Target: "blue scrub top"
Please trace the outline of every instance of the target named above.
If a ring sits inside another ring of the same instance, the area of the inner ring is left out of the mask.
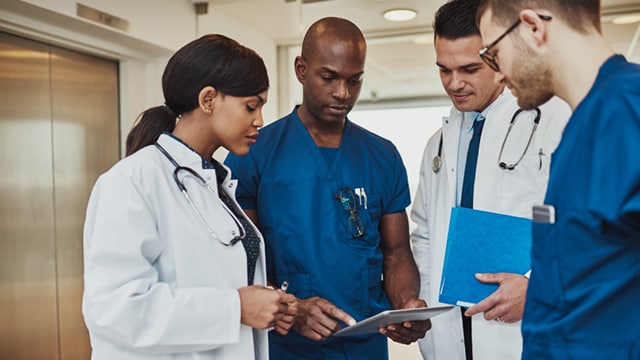
[[[318,296],[325,298],[354,317],[358,321],[390,307],[381,282],[383,256],[380,247],[379,221],[383,215],[404,211],[410,202],[406,171],[398,151],[391,142],[370,132],[347,120],[340,146],[332,163],[328,163],[297,115],[295,109],[291,114],[263,128],[257,141],[246,156],[229,155],[225,161],[239,181],[236,196],[243,208],[257,210],[260,230],[265,238],[268,278],[271,283],[278,286],[285,280],[289,283],[288,291],[303,299]],[[305,358],[324,355],[336,358],[387,359],[387,339],[381,335],[362,336],[351,338],[331,338],[319,344],[292,331],[285,337],[273,331],[270,335],[271,358],[282,359]],[[348,187],[354,192],[357,212],[364,226],[364,237],[354,237],[349,227],[349,212],[345,210],[336,195]]]
[[[640,241],[640,66],[628,63],[621,55],[610,57],[602,66],[593,87],[574,112],[565,130],[561,143],[553,155],[548,189],[545,203],[555,206],[556,224],[533,223],[532,269],[522,327],[524,342],[523,359],[640,359]]]

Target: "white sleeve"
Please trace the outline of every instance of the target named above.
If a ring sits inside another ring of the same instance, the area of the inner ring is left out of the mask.
[[[413,254],[420,274],[420,298],[428,300],[430,292],[430,238],[428,218],[428,202],[427,197],[429,186],[429,181],[432,171],[432,161],[437,151],[438,144],[442,130],[438,130],[428,142],[423,153],[422,161],[420,169],[420,178],[410,215],[411,219],[416,226],[411,233],[411,241]],[[435,145],[435,152],[432,150]]]
[[[163,242],[157,231],[157,221],[165,221],[156,219],[150,197],[146,195],[140,184],[120,172],[116,172],[100,178],[94,187],[88,204],[84,232],[85,285],[82,308],[85,321],[91,334],[116,345],[150,353],[167,353],[200,351],[207,350],[238,341],[240,332],[240,299],[236,289],[207,287],[176,288],[175,282],[159,280],[158,263],[160,258],[174,256],[169,248],[176,244]]]

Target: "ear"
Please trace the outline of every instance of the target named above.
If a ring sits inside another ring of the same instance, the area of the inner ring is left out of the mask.
[[[299,82],[302,83],[305,79],[307,67],[306,61],[300,56],[297,56],[294,61],[294,68],[296,76]]]
[[[539,47],[545,44],[547,40],[547,34],[549,27],[550,22],[542,20],[538,15],[538,13],[530,9],[525,9],[520,12],[520,18],[522,22],[523,26],[527,31],[528,36],[523,36],[524,40],[531,45],[535,45],[535,47]]]
[[[503,73],[499,71],[500,72],[493,72],[495,73],[494,78],[495,83],[498,84],[504,84],[505,81],[505,77]]]
[[[205,86],[200,92],[198,98],[199,107],[204,113],[208,115],[212,113],[216,97],[218,93],[214,87],[210,86]]]

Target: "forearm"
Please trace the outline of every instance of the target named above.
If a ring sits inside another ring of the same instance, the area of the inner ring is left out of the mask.
[[[384,283],[383,283],[385,291],[393,308],[401,308],[408,300],[418,298],[420,287],[420,282],[419,273],[413,256],[409,248],[405,249],[397,249],[389,254],[385,255],[383,271]]]

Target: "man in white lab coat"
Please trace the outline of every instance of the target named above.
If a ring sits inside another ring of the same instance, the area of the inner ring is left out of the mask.
[[[449,117],[443,118],[443,127],[430,138],[425,149],[420,174],[420,179],[411,214],[416,227],[412,234],[413,251],[421,276],[421,296],[431,306],[441,305],[438,300],[451,208],[461,206],[522,217],[531,218],[532,205],[542,203],[546,189],[551,156],[559,141],[571,111],[565,103],[555,97],[539,108],[540,112],[528,111],[515,116],[519,108],[516,99],[505,86],[500,75],[489,68],[478,56],[478,51],[483,47],[480,35],[475,23],[475,12],[478,0],[452,0],[439,9],[434,22],[436,57],[442,83],[453,104]],[[519,359],[522,347],[520,327],[529,274],[496,273],[479,275],[478,281],[499,284],[499,290],[469,309],[462,309],[467,316],[475,315],[463,326],[462,311],[455,310],[433,318],[433,328],[419,344],[423,359],[465,360]],[[480,134],[475,170],[466,163],[476,160],[474,154],[467,157],[474,131]],[[470,194],[464,186],[465,182],[472,184]],[[473,123],[483,123],[479,131]]]

